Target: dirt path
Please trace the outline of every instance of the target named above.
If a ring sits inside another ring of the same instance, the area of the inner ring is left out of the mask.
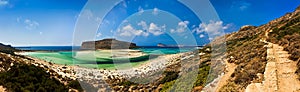
[[[296,62],[289,60],[288,57],[290,56],[287,52],[283,50],[283,47],[279,46],[279,45],[268,42],[267,56],[267,63],[264,74],[264,81],[261,83],[252,83],[246,87],[246,92],[300,92],[300,82],[297,78],[297,76],[295,73],[297,66]]]
[[[228,63],[226,59],[225,63],[226,65],[226,71],[224,75],[223,74],[222,78],[220,78],[218,86],[216,90],[216,92],[219,92],[221,88],[222,87],[228,83],[229,82],[227,82],[229,78],[230,80],[230,77],[234,71],[237,66],[238,65],[236,65],[233,63]]]
[[[279,88],[278,92],[300,92],[300,82],[297,78],[297,74],[296,76],[295,72],[297,69],[297,63],[293,61],[288,59],[289,56],[288,52],[283,50],[283,47],[280,46],[276,44],[273,44],[273,48],[275,56],[277,72],[278,82],[278,88]]]

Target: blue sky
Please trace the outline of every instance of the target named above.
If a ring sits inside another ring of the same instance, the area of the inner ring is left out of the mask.
[[[208,23],[202,23],[192,11],[186,6],[175,0],[128,0],[115,4],[113,8],[108,13],[104,18],[102,22],[98,21],[100,17],[96,17],[98,12],[105,12],[100,9],[92,10],[86,8],[87,0],[78,0],[72,2],[69,0],[0,0],[0,43],[10,44],[14,46],[50,46],[55,45],[64,46],[73,44],[73,36],[74,30],[78,24],[78,18],[83,18],[95,20],[94,22],[81,25],[88,28],[93,25],[97,25],[101,24],[96,31],[93,36],[94,39],[84,39],[87,40],[97,40],[105,38],[115,38],[126,41],[132,41],[141,46],[146,45],[155,45],[158,43],[163,43],[173,45],[180,43],[180,45],[191,45],[191,39],[195,39],[198,45],[202,45],[208,43],[212,37],[209,37],[207,31],[214,30],[223,30],[227,33],[237,31],[242,25],[253,25],[258,26],[283,15],[288,12],[292,12],[300,3],[300,0],[275,0],[271,2],[268,0],[209,0],[219,15],[220,21],[212,21]],[[96,5],[102,5],[107,3],[98,1],[100,2],[93,4]],[[80,42],[75,44],[80,46]],[[199,8],[202,6],[199,3]]]

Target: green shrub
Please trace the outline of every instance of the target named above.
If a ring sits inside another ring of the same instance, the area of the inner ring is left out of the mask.
[[[11,67],[11,68],[9,71],[0,73],[0,85],[2,85],[10,91],[16,92],[20,92],[24,91],[24,92],[28,91],[32,92],[37,91],[42,91],[46,90],[49,91],[62,92],[66,92],[69,90],[64,85],[57,80],[53,78],[50,78],[50,74],[45,72],[42,68],[37,67],[33,65],[21,64],[18,63]]]
[[[69,82],[67,86],[71,87],[72,88],[76,89],[81,92],[83,92],[83,90],[80,84],[77,80],[73,80]]]
[[[199,67],[199,69],[197,79],[194,85],[194,87],[199,86],[205,86],[205,83],[206,85],[208,74],[209,76],[210,65],[206,63],[202,63]]]
[[[173,71],[164,71],[164,73],[162,73],[166,76],[158,83],[163,84],[167,82],[173,81],[173,80],[177,79],[179,72]]]

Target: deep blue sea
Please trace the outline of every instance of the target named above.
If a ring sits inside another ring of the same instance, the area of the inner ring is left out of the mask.
[[[24,47],[14,47],[21,50],[36,51],[69,51],[76,50],[80,49],[80,46],[28,46]]]
[[[141,47],[136,49],[136,50],[140,50],[144,52],[144,53],[153,54],[175,54],[180,52],[184,52],[191,51],[195,49],[195,47],[186,47],[182,48],[170,47],[166,48],[168,47],[164,47],[148,46],[139,46]],[[54,51],[52,52],[66,51],[79,50],[80,48],[80,46],[29,46],[25,47],[14,47],[21,50],[36,51]]]

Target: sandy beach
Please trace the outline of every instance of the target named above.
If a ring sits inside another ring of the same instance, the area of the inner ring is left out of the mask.
[[[46,68],[48,69],[47,73],[48,72],[54,73],[62,76],[63,77],[69,78],[74,80],[78,79],[89,80],[97,79],[95,80],[106,80],[110,77],[116,77],[123,78],[142,77],[145,75],[152,73],[155,71],[163,69],[168,66],[175,63],[179,62],[178,59],[179,59],[185,55],[187,53],[180,53],[176,54],[162,55],[158,57],[145,62],[137,66],[129,66],[128,68],[124,69],[119,69],[117,68],[113,70],[101,69],[84,68],[77,65],[66,65],[54,64],[41,59],[38,59],[33,57],[27,56],[28,57],[34,60],[34,62],[31,62],[33,65],[41,67]],[[136,55],[130,55],[135,57],[138,56],[143,55],[145,54],[141,54],[141,52],[137,50],[118,50],[118,53],[122,52],[123,54],[124,52],[139,53]],[[105,52],[113,53],[111,50],[101,50]],[[87,52],[83,52],[81,53],[85,53]],[[20,53],[16,53],[19,54],[20,54]],[[23,54],[21,53],[22,56]]]
[[[122,90],[133,90],[137,91],[136,88],[130,88],[138,86],[138,89],[150,88],[154,90],[159,87],[162,87],[157,84],[151,84],[153,83],[157,83],[159,79],[164,78],[164,71],[168,70],[169,71],[174,71],[171,69],[175,69],[175,71],[182,71],[180,70],[176,70],[177,68],[173,66],[180,66],[181,68],[182,63],[187,63],[192,64],[189,61],[197,55],[193,52],[184,52],[182,53],[173,54],[155,55],[153,56],[149,55],[149,60],[138,62],[129,62],[124,65],[122,64],[116,64],[115,62],[110,65],[115,68],[110,69],[104,68],[100,69],[96,67],[86,67],[79,64],[73,64],[75,63],[67,64],[62,64],[52,63],[47,59],[39,58],[29,55],[24,55],[32,60],[30,64],[40,67],[44,68],[48,72],[57,79],[61,81],[62,83],[67,84],[71,80],[77,80],[83,88],[93,87],[92,91],[96,90],[101,92],[104,91],[112,91],[112,89],[117,90],[121,89]],[[143,52],[136,50],[118,50],[118,54],[129,55],[128,52],[133,53],[137,53],[137,55],[132,54],[131,56],[138,56],[143,55]],[[111,55],[112,51],[110,50],[102,50],[107,56]],[[132,85],[128,87],[127,84],[121,84],[125,82],[126,83],[136,83],[139,85]],[[88,51],[83,51],[79,53],[91,53]],[[16,53],[23,56],[24,52]],[[104,53],[96,53],[96,55],[100,55]],[[49,59],[53,53],[50,55],[47,54]],[[73,60],[68,62],[74,62]],[[102,65],[100,64],[95,64],[96,65]],[[183,68],[187,66],[182,66]],[[28,53],[31,54],[32,52]],[[65,52],[58,52],[61,53]],[[61,57],[56,57],[59,58]],[[56,61],[59,62],[61,61]],[[185,68],[188,69],[190,68]],[[181,70],[184,71],[186,70]]]

